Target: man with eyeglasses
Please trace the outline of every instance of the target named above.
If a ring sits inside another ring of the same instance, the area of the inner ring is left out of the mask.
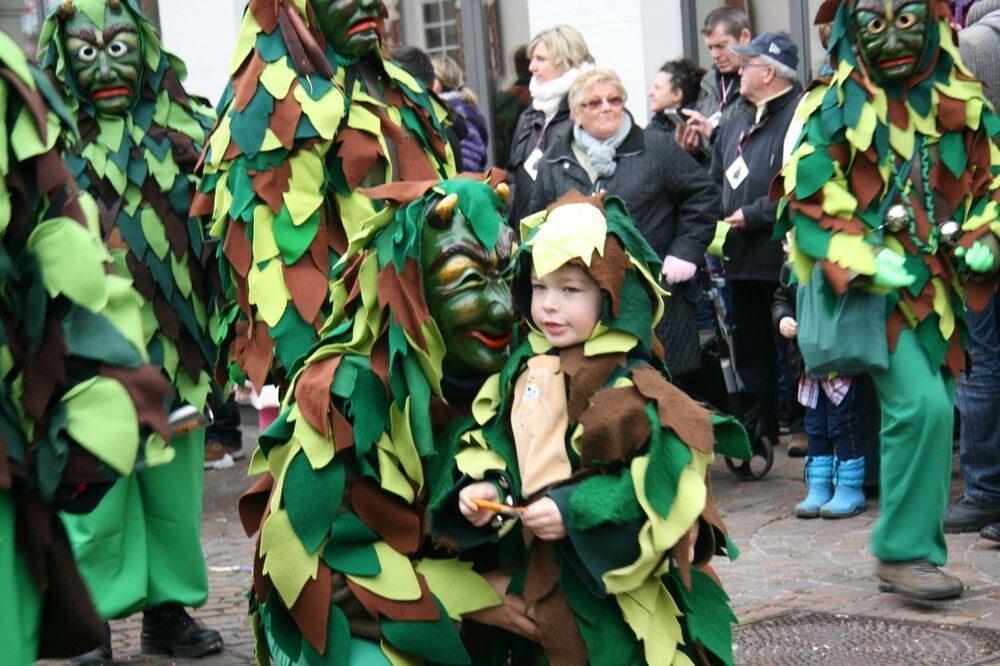
[[[725,223],[731,225],[723,248],[726,275],[731,289],[731,314],[734,326],[734,350],[737,367],[749,393],[756,398],[769,435],[777,443],[778,427],[778,360],[770,316],[771,303],[779,281],[783,252],[779,242],[771,240],[778,205],[769,198],[770,183],[782,166],[783,142],[793,117],[800,88],[797,80],[798,46],[785,34],[769,32],[759,36],[747,45],[734,45],[731,50],[741,58],[740,99],[731,117],[720,129],[713,145],[711,176],[722,185],[722,207]]]

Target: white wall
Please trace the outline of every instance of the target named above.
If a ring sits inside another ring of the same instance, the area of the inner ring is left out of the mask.
[[[214,106],[218,102],[229,78],[229,69],[246,0],[160,0],[159,7],[162,37],[168,50],[179,56],[188,66],[188,77],[185,86],[188,91],[208,98]]]
[[[513,82],[516,76],[513,64],[513,53],[519,46],[526,45],[530,40],[531,36],[527,19],[528,0],[496,0],[498,10],[499,26],[501,39],[502,67],[501,77],[498,81],[498,88],[505,88]]]
[[[627,90],[629,99],[627,107],[642,126],[649,120],[646,92],[655,73],[663,62],[683,55],[680,0],[616,0],[613,5],[604,0],[528,0],[528,18],[530,34],[534,35],[544,29],[560,23],[569,24],[581,31],[597,61],[598,66],[614,70],[622,80]]]

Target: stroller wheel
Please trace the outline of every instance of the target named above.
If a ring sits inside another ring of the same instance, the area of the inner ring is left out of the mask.
[[[760,480],[767,474],[773,465],[774,455],[774,445],[770,437],[762,432],[758,432],[751,443],[752,457],[748,460],[725,457],[725,463],[732,473],[741,480],[748,481]]]

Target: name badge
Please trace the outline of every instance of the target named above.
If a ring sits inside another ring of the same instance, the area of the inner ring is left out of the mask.
[[[735,190],[743,183],[749,174],[748,166],[742,156],[738,156],[736,160],[730,165],[726,171],[726,177],[731,189]]]
[[[538,170],[538,164],[543,154],[542,150],[536,147],[529,156],[528,156],[523,165],[525,170],[533,180],[537,180]]]
[[[709,116],[707,119],[713,129],[718,127],[722,117],[722,111],[718,111]]]

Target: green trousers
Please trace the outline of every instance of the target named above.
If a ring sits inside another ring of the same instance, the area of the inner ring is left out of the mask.
[[[948,372],[932,367],[914,332],[906,328],[901,334],[895,351],[891,353],[888,370],[870,373],[881,403],[882,420],[881,439],[881,515],[872,533],[872,550],[875,557],[888,563],[924,559],[942,567],[948,558],[943,525],[944,515],[947,507],[951,473],[955,388],[955,380]]]
[[[201,606],[206,602],[208,593],[207,572],[201,542],[204,444],[203,430],[172,440],[177,456],[171,463],[119,479],[93,512],[80,516],[63,514],[62,518],[69,536],[78,566],[100,616],[109,619],[120,618],[146,608],[172,602],[187,606]]]
[[[15,543],[15,513],[12,497],[5,491],[0,491],[0,591],[0,644],[3,654],[2,662],[18,666],[26,666],[35,663],[38,648],[41,599],[28,570],[25,562]]]

